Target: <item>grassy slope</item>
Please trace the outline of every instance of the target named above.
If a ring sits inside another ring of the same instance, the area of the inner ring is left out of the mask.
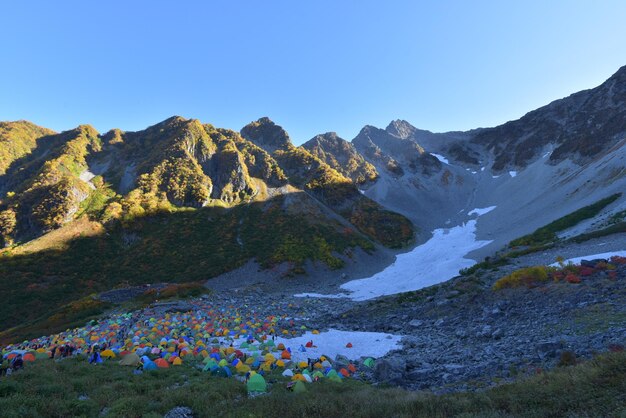
[[[16,122],[0,122],[0,175],[4,175],[9,167],[13,162],[30,154],[37,146],[37,140],[45,136],[54,134],[54,131],[44,128],[38,126],[26,121],[18,121]]]
[[[617,193],[590,205],[582,208],[554,221],[547,225],[538,229],[533,233],[514,240],[509,244],[511,247],[520,246],[540,246],[557,240],[557,233],[572,227],[576,225],[583,220],[591,218],[598,214],[601,210],[621,197],[621,193]]]
[[[158,417],[177,406],[188,406],[200,417],[219,416],[242,417],[304,417],[309,416],[342,417],[347,416],[370,417],[390,416],[399,417],[448,417],[453,416],[476,417],[531,417],[592,416],[602,417],[621,416],[626,412],[626,353],[613,353],[573,367],[560,368],[478,393],[461,393],[437,396],[432,394],[411,392],[395,388],[377,388],[355,381],[346,380],[342,384],[326,382],[307,385],[308,392],[301,394],[290,393],[285,388],[285,381],[278,376],[270,376],[269,380],[278,382],[271,386],[269,395],[252,398],[247,397],[244,385],[232,378],[226,379],[215,377],[184,366],[135,375],[129,369],[110,362],[100,366],[91,366],[83,359],[72,359],[59,362],[44,360],[27,365],[27,369],[8,378],[0,378],[0,409],[4,417],[35,417],[98,416],[106,407],[107,417]],[[86,400],[77,400],[81,396],[88,396]]]
[[[558,240],[557,233],[577,225],[582,221],[593,217],[598,214],[601,210],[621,197],[622,193],[617,193],[588,206],[582,208],[552,222],[538,229],[532,233],[516,239],[510,242],[507,249],[514,248],[518,246],[527,247],[521,249],[504,252],[494,259],[487,259],[468,268],[462,269],[459,273],[465,276],[470,275],[481,269],[493,269],[508,264],[510,259],[541,251],[547,250],[554,247]],[[618,213],[611,218],[611,225],[602,229],[588,233],[580,234],[565,241],[580,243],[591,239],[618,233],[626,232],[626,222],[624,222],[622,213]]]
[[[360,246],[368,250],[373,248],[371,243],[358,234],[339,225],[313,223],[303,216],[288,214],[282,209],[282,197],[273,201],[240,206],[231,209],[209,208],[186,210],[137,219],[126,228],[120,226],[100,235],[80,237],[64,243],[65,249],[54,249],[30,253],[15,254],[10,250],[4,251],[0,257],[0,292],[3,296],[3,302],[0,306],[1,330],[46,316],[52,311],[92,293],[103,291],[122,285],[164,282],[184,282],[204,280],[235,268],[254,257],[265,268],[284,262],[290,262],[295,270],[307,259],[319,260],[333,267],[340,267],[342,262],[334,256],[335,252],[342,253],[352,247]]]

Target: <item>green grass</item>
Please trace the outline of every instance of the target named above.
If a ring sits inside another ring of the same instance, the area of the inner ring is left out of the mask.
[[[494,259],[486,258],[483,262],[477,263],[470,267],[460,270],[459,274],[463,276],[469,276],[475,273],[480,270],[492,269],[496,269],[509,263],[507,256],[506,255]]]
[[[595,231],[589,233],[581,234],[571,238],[570,241],[574,242],[579,243],[587,241],[591,239],[607,236],[614,234],[621,233],[626,233],[626,222],[621,222],[615,223],[605,228]]]
[[[598,304],[587,306],[577,310],[572,319],[577,330],[582,334],[594,334],[600,332],[606,332],[612,327],[619,327],[626,323],[626,311],[618,309],[613,305],[605,303]]]
[[[113,362],[91,367],[84,359],[71,359],[58,362],[46,360],[27,365],[26,369],[8,378],[0,378],[0,408],[3,417],[42,417],[97,416],[106,409],[108,417],[159,417],[176,406],[190,407],[198,417],[307,417],[312,416],[335,417],[379,417],[383,416],[404,417],[559,417],[563,416],[618,417],[626,413],[626,353],[611,353],[576,366],[564,367],[480,392],[458,393],[439,396],[427,393],[411,392],[396,388],[377,388],[350,379],[340,383],[324,382],[307,385],[308,391],[302,394],[287,392],[286,381],[274,375],[267,380],[273,381],[268,395],[248,398],[243,384],[233,379],[217,378],[185,366],[134,375],[131,368],[122,367]],[[87,396],[86,400],[79,400],[79,396]]]
[[[554,221],[547,225],[538,229],[531,234],[521,237],[510,242],[509,247],[526,246],[540,246],[557,240],[557,233],[572,227],[576,225],[583,220],[591,218],[598,214],[601,210],[621,197],[622,193],[617,193],[590,205],[582,208]]]

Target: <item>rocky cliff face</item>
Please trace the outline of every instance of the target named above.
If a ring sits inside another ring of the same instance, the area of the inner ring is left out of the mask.
[[[26,152],[22,158],[9,165],[5,174],[0,181],[0,189],[4,190],[0,211],[0,215],[5,221],[5,226],[0,232],[5,244],[10,244],[16,236],[34,236],[58,228],[72,218],[79,208],[80,203],[86,199],[89,194],[89,185],[79,177],[81,173],[87,166],[86,158],[88,154],[99,150],[101,146],[97,133],[91,126],[85,125],[70,131],[55,135],[47,135],[45,153]],[[47,134],[49,130],[35,129],[41,133]],[[7,140],[7,147],[12,144]]]
[[[372,164],[366,161],[362,155],[358,152],[353,144],[339,137],[333,132],[318,135],[302,145],[302,147],[340,173],[349,178],[354,182],[359,185],[375,181],[378,176],[376,169]]]
[[[374,162],[378,167],[383,168],[395,175],[401,176],[407,171],[413,173],[420,172],[426,175],[430,174],[441,169],[441,164],[435,157],[425,152],[422,146],[408,137],[409,132],[403,129],[399,131],[395,128],[399,127],[394,125],[388,130],[384,130],[368,125],[362,129],[352,142],[358,151]],[[402,136],[397,136],[391,132],[397,133]]]
[[[347,220],[364,234],[388,246],[397,247],[404,245],[413,239],[413,228],[409,220],[402,216],[384,209],[381,205],[362,195],[357,188],[355,183],[325,162],[314,155],[304,147],[295,147],[291,142],[288,135],[282,128],[265,117],[244,127],[241,132],[244,138],[256,144],[265,144],[268,138],[272,138],[271,144],[282,144],[272,152],[272,156],[286,175],[289,182],[305,191],[311,195]],[[344,156],[338,154],[334,159],[340,159]]]
[[[2,125],[3,139],[10,151],[6,153],[7,174],[0,177],[0,234],[5,245],[35,237],[72,221],[75,216],[86,214],[104,222],[119,220],[130,221],[137,217],[173,211],[181,207],[199,208],[206,206],[230,207],[262,200],[284,193],[303,190],[318,201],[296,199],[306,215],[303,205],[311,207],[311,213],[319,213],[312,206],[323,204],[339,219],[352,224],[368,236],[387,245],[398,246],[412,239],[412,227],[409,221],[398,215],[392,214],[359,193],[353,182],[305,149],[294,146],[283,129],[264,117],[242,129],[243,136],[236,132],[180,117],[173,117],[141,131],[127,132],[112,130],[101,136],[88,125],[55,136],[45,129],[22,122]],[[375,224],[381,216],[386,222],[379,227]]]
[[[531,112],[519,119],[494,128],[482,130],[471,139],[471,143],[482,146],[495,157],[492,167],[496,171],[511,168],[524,167],[534,159],[538,158],[542,152],[551,151],[550,162],[556,164],[566,159],[570,159],[580,164],[587,162],[602,153],[607,151],[626,137],[626,67],[622,67],[619,71],[601,85],[596,88],[576,93],[566,98],[558,100]]]

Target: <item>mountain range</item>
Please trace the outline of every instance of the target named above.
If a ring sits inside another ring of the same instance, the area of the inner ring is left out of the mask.
[[[5,248],[0,259],[0,291],[17,302],[0,309],[5,330],[26,320],[31,321],[80,297],[120,285],[203,280],[234,269],[253,259],[264,269],[288,264],[287,277],[305,273],[311,261],[339,270],[358,250],[370,254],[427,242],[435,229],[447,228],[472,220],[474,208],[494,208],[477,221],[477,237],[492,243],[468,255],[477,260],[493,254],[511,241],[580,208],[626,189],[626,66],[601,85],[550,103],[504,125],[461,132],[434,133],[418,129],[402,119],[393,121],[384,129],[367,125],[349,142],[328,131],[296,147],[285,130],[266,117],[248,124],[239,132],[176,116],[135,133],[114,129],[103,134],[86,124],[60,134],[27,121],[0,122],[0,244]],[[626,197],[620,196],[604,212],[569,234],[590,232],[606,225],[608,219],[626,209]]]

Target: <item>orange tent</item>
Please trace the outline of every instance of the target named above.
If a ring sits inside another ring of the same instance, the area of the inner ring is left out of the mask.
[[[25,353],[23,357],[23,361],[34,362],[35,360],[35,356],[31,353]]]
[[[351,373],[355,373],[356,371],[356,367],[352,363],[348,365],[348,369]]]
[[[168,368],[169,366],[169,365],[165,359],[161,358],[159,358],[154,361],[156,365],[160,368]]]
[[[347,343],[346,348],[352,348],[353,347],[352,343],[348,342],[350,343]]]
[[[291,353],[289,351],[285,350],[281,352],[281,358],[284,359],[290,360],[291,358]]]
[[[341,375],[345,377],[349,377],[350,374],[347,369],[343,368],[341,368],[339,372],[340,372]]]

